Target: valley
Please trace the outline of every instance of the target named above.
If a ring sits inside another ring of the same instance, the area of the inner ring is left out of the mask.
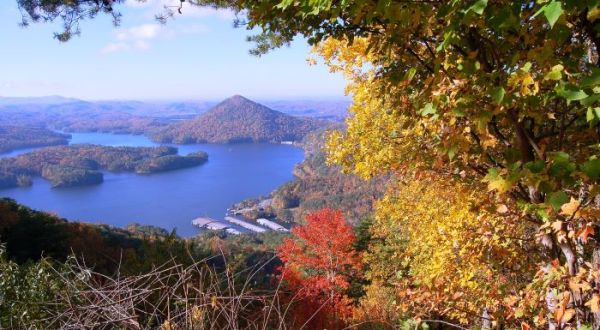
[[[135,222],[177,231],[182,236],[192,236],[199,232],[190,221],[200,215],[224,220],[226,210],[241,200],[269,194],[284,183],[294,179],[293,168],[303,160],[303,151],[292,143],[298,143],[310,132],[330,124],[322,120],[290,116],[273,110],[240,96],[233,96],[211,108],[205,102],[194,107],[187,103],[175,105],[149,105],[139,102],[113,102],[91,103],[58,97],[29,100],[0,98],[0,116],[11,116],[18,125],[5,127],[5,136],[15,139],[34,132],[43,143],[24,145],[6,149],[0,156],[0,196],[13,198],[19,202],[37,209],[53,212],[69,219],[104,223],[123,228]],[[250,232],[241,226],[225,221],[228,225],[243,233]],[[250,221],[255,223],[256,218],[243,218]],[[175,121],[176,116],[187,118]],[[275,213],[268,216],[275,221]],[[63,145],[52,147],[56,142]],[[147,109],[148,115],[141,116]]]
[[[292,168],[303,159],[303,150],[289,145],[259,143],[247,144],[204,144],[170,145],[164,147],[175,148],[181,156],[201,151],[208,153],[208,161],[200,166],[148,175],[141,175],[125,172],[103,172],[103,184],[53,189],[50,182],[34,176],[31,186],[0,190],[0,196],[8,197],[33,208],[58,214],[68,219],[107,224],[123,228],[132,223],[151,225],[171,230],[176,228],[179,235],[189,237],[198,234],[199,230],[191,225],[191,220],[200,216],[208,216],[223,220],[227,209],[238,201],[267,194],[293,178]],[[72,133],[72,143],[87,143],[102,144],[115,147],[123,146],[149,148],[155,148],[160,146],[144,136],[106,133]]]
[[[159,111],[141,103],[111,104],[105,115],[118,108],[129,116],[138,116],[143,109],[153,109],[160,123],[141,134],[104,132],[104,124],[89,127],[87,132],[56,133],[46,128],[38,128],[67,139],[68,146],[18,149],[0,154],[0,185],[6,189],[0,190],[0,196],[9,197],[32,207],[57,213],[69,219],[99,222],[123,228],[135,222],[176,231],[183,236],[194,236],[199,230],[229,228],[233,234],[255,232],[268,228],[257,221],[274,221],[287,227],[303,222],[305,215],[326,205],[342,209],[349,222],[356,225],[373,210],[374,201],[382,195],[384,178],[366,182],[353,175],[342,174],[338,167],[327,167],[322,149],[325,135],[329,129],[343,129],[343,125],[315,118],[291,116],[271,109],[237,94],[207,109],[196,109],[200,114],[181,120],[172,120],[175,112],[189,112],[192,106],[188,104]],[[70,110],[74,102],[70,99],[56,99],[50,104],[59,108],[66,105],[69,120],[79,119],[90,124],[85,118],[88,110],[77,116]],[[330,100],[324,110],[313,112],[319,117],[334,108],[336,103]],[[288,103],[288,110],[297,114],[302,105],[298,103]],[[199,217],[213,219],[205,223],[193,225],[191,220]],[[249,223],[251,229],[235,224],[237,220]],[[285,106],[285,101],[273,102],[277,106]],[[138,129],[118,131],[139,133]],[[234,222],[228,221],[228,217],[239,217]],[[50,105],[33,104],[42,108]]]
[[[600,1],[501,1],[127,0],[19,0],[3,2],[0,12],[3,44],[0,84],[0,329],[297,330],[505,329],[600,330]]]

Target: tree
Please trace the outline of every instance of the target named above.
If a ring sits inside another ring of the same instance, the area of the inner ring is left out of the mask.
[[[520,220],[535,226],[535,231],[522,233],[525,240],[536,238],[545,249],[540,252],[539,274],[522,301],[522,308],[515,308],[512,315],[539,326],[566,327],[578,315],[589,321],[589,315],[596,314],[595,326],[600,328],[595,255],[600,255],[598,237],[591,239],[598,230],[599,207],[597,183],[600,176],[599,143],[600,44],[597,3],[592,1],[443,1],[439,2],[371,1],[282,1],[240,2],[248,12],[250,26],[263,28],[262,49],[267,50],[300,34],[318,46],[318,52],[334,71],[342,71],[350,81],[348,92],[354,96],[347,132],[332,134],[329,146],[330,161],[365,177],[392,171],[400,177],[432,170],[441,177],[456,178],[476,189],[473,178],[486,182],[490,190],[489,204],[510,214],[520,214]]]
[[[521,306],[511,310],[513,316],[538,326],[566,326],[578,315],[597,313],[597,273],[598,237],[591,238],[598,230],[598,144],[600,140],[598,132],[598,46],[593,5],[553,2],[542,4],[493,2],[480,2],[466,3],[405,5],[398,8],[398,17],[410,17],[411,24],[401,19],[390,25],[380,25],[380,31],[350,42],[349,38],[327,40],[320,45],[319,52],[333,69],[344,72],[352,82],[348,89],[354,96],[353,116],[349,119],[347,132],[331,134],[329,148],[330,160],[366,177],[389,171],[401,176],[432,170],[440,176],[457,179],[476,188],[472,177],[487,182],[492,198],[488,202],[509,214],[520,214],[520,221],[533,225],[536,230],[522,233],[524,240],[537,239],[546,249],[540,251],[540,272],[521,301]],[[597,314],[594,326],[600,327]]]
[[[248,28],[262,29],[262,34],[251,39],[257,42],[257,54],[285,44],[297,36],[306,37],[333,70],[344,72],[350,82],[348,89],[354,100],[346,131],[331,134],[329,148],[330,161],[365,177],[391,172],[401,180],[419,180],[420,174],[432,172],[443,180],[456,180],[471,189],[478,189],[481,182],[488,184],[489,195],[481,200],[505,214],[516,215],[520,221],[533,226],[534,230],[520,233],[522,240],[538,239],[538,275],[506,314],[518,325],[520,321],[540,327],[562,328],[593,321],[594,328],[600,328],[600,233],[599,160],[600,128],[600,9],[596,0],[548,1],[428,1],[308,0],[216,1],[194,1],[194,3],[230,8],[246,13]]]
[[[75,35],[80,34],[79,22],[86,18],[93,18],[102,13],[112,16],[114,24],[117,25],[120,19],[120,14],[112,9],[117,4],[124,3],[124,0],[81,0],[77,1],[65,0],[16,0],[22,15],[22,25],[27,26],[32,22],[48,22],[60,19],[63,23],[63,27],[62,31],[55,33],[55,38],[60,41],[64,42],[69,40]]]
[[[292,229],[293,238],[286,239],[278,250],[278,255],[284,264],[281,271],[281,276],[287,288],[291,290],[295,299],[300,299],[299,310],[303,312],[302,318],[306,321],[313,319],[323,322],[336,322],[335,318],[332,319],[326,316],[336,312],[338,316],[348,316],[349,304],[347,293],[352,278],[360,274],[361,266],[361,258],[354,249],[355,237],[352,228],[343,220],[342,212],[328,209],[322,209],[306,216],[306,224]]]
[[[531,225],[523,222],[515,215],[489,206],[485,189],[476,190],[455,180],[444,181],[434,172],[414,180],[395,184],[391,193],[376,204],[377,215],[370,229],[372,238],[368,252],[364,256],[364,262],[368,266],[367,277],[371,283],[366,289],[367,293],[359,312],[365,320],[379,314],[393,314],[396,322],[408,318],[437,319],[465,324],[477,324],[484,315],[510,326],[510,321],[504,321],[506,311],[510,309],[516,293],[524,289],[537,271],[535,265],[539,256],[534,239],[523,241],[524,233],[533,229]],[[378,294],[387,290],[387,295]]]

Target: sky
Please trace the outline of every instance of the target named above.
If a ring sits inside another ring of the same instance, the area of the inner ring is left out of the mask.
[[[185,7],[183,13],[163,26],[153,18],[163,12],[165,3],[178,0],[148,0],[142,3],[130,0],[117,8],[123,15],[121,25],[115,29],[109,16],[99,15],[96,19],[84,21],[81,25],[81,35],[64,44],[53,38],[53,32],[60,31],[60,24],[33,24],[25,28],[19,26],[21,16],[15,0],[2,0],[0,6],[0,42],[3,46],[0,52],[0,96],[23,97],[57,95],[88,100],[218,100],[238,93],[250,98],[273,99],[342,98],[345,82],[340,75],[330,73],[323,64],[307,65],[310,49],[304,40],[297,40],[288,48],[279,49],[261,57],[252,56],[247,52],[253,47],[245,38],[253,33],[243,28],[233,28],[233,13],[206,8]]]

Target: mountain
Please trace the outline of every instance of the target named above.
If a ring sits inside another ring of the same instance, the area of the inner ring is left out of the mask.
[[[348,114],[348,108],[351,102],[351,100],[347,98],[323,99],[316,98],[314,99],[282,100],[264,100],[263,104],[273,109],[295,116],[302,116],[338,122],[343,122]]]
[[[59,145],[64,145],[68,144],[70,137],[68,134],[59,133],[40,127],[28,127],[0,124],[0,153],[18,149],[35,147]]]
[[[72,98],[68,98],[60,96],[53,96],[31,97],[0,97],[0,106],[11,105],[27,105],[42,104],[46,105],[57,104],[63,104],[80,102],[82,101]]]
[[[198,116],[193,119],[172,124],[154,133],[153,138],[160,142],[189,143],[226,143],[249,142],[267,142],[278,143],[284,141],[299,141],[310,132],[328,125],[327,122],[315,119],[291,116],[252,101],[242,96],[236,95],[223,101],[207,112]]]

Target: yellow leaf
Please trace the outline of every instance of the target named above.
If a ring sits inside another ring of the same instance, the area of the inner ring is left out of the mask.
[[[558,232],[562,230],[563,226],[563,222],[561,221],[556,221],[552,223],[552,227],[555,232]]]
[[[565,323],[570,321],[575,314],[575,310],[573,309],[567,309],[564,313],[562,322],[566,322]]]
[[[556,321],[559,325],[562,322],[565,315],[566,309],[566,307],[570,299],[570,294],[564,294],[564,295],[559,305],[556,309],[554,315]]]
[[[570,202],[567,203],[562,205],[561,210],[561,214],[568,216],[570,216],[574,215],[577,211],[579,207],[579,202],[575,199],[572,196]]]
[[[496,211],[501,214],[504,214],[508,212],[508,207],[506,205],[502,204],[497,206]]]
[[[587,302],[586,302],[585,306],[588,306],[593,313],[599,312],[600,310],[600,297],[598,294],[594,294],[591,299]]]

